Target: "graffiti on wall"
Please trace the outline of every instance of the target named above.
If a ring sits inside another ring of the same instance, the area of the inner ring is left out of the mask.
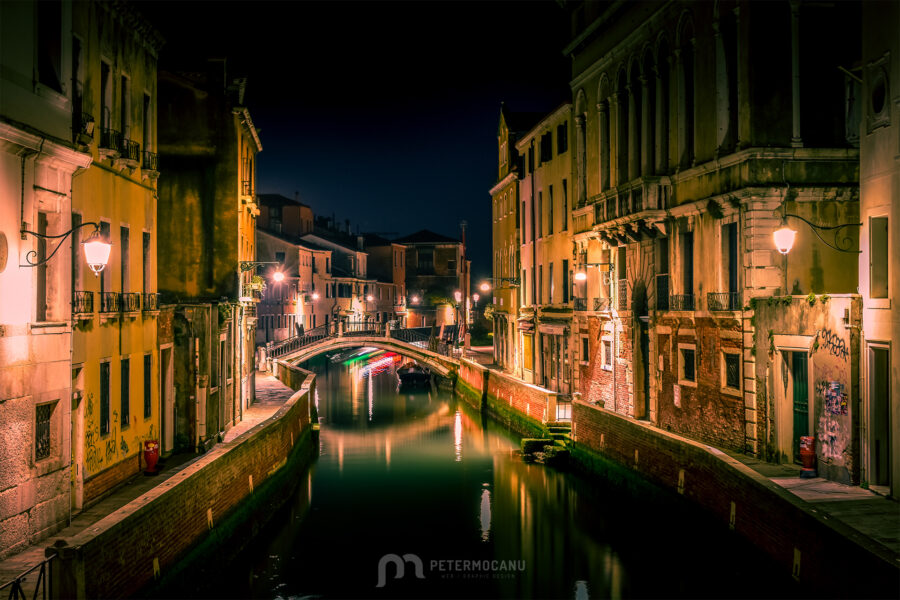
[[[99,445],[99,427],[94,423],[93,404],[93,394],[88,392],[86,402],[86,409],[87,417],[85,429],[85,469],[89,474],[98,471],[102,466],[103,460]]]
[[[835,415],[848,415],[848,396],[844,389],[844,385],[836,381],[818,381],[816,388],[816,393],[824,399],[824,410],[826,414]]]
[[[849,357],[849,350],[845,341],[841,336],[830,329],[825,328],[818,331],[816,338],[816,343],[819,348],[842,360],[847,360]]]
[[[837,460],[841,459],[844,449],[848,446],[849,436],[841,427],[839,421],[832,416],[826,414],[819,417],[818,434],[818,438],[820,445],[820,450],[823,457],[833,460]]]

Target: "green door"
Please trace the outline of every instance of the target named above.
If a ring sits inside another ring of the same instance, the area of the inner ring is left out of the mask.
[[[809,435],[808,402],[808,357],[806,353],[800,352],[793,352],[792,357],[793,403],[793,456],[794,462],[800,463],[800,437]]]

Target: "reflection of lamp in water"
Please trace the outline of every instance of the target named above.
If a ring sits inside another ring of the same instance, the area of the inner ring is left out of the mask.
[[[455,460],[457,462],[461,462],[462,432],[461,412],[457,411],[455,414],[454,427],[454,438]]]
[[[482,534],[482,541],[488,541],[490,534],[491,517],[490,494],[489,490],[484,489],[482,493],[480,509],[480,518]]]

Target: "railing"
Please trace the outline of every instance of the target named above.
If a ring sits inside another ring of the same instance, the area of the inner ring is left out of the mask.
[[[669,295],[669,302],[670,310],[677,311],[691,311],[695,310],[694,294],[681,294],[677,295]]]
[[[117,292],[101,292],[101,300],[100,313],[116,313],[121,312],[121,308],[122,304],[121,299],[121,293]]]
[[[740,309],[740,294],[736,292],[707,292],[707,306],[710,311],[734,311]]]
[[[370,321],[349,321],[344,324],[343,332],[345,336],[378,335],[382,333],[384,324]]]
[[[268,357],[276,358],[295,351],[319,341],[329,336],[329,329],[330,325],[322,325],[306,331],[303,336],[295,336],[276,343],[271,343],[267,345],[266,353]]]
[[[669,274],[658,274],[656,277],[656,310],[669,310]]]
[[[143,311],[155,311],[159,310],[159,305],[160,293],[144,293],[143,298],[142,307]]]
[[[595,298],[593,304],[593,310],[596,312],[605,312],[610,310],[610,298]]]
[[[77,124],[78,126],[78,133],[86,136],[91,139],[93,139],[94,123],[94,117],[89,113],[83,112],[76,116],[76,119],[80,119]]]
[[[573,299],[574,301],[574,311],[587,311],[587,298],[581,298],[577,297]]]
[[[156,171],[158,171],[158,154],[153,152],[148,151],[144,151],[143,154],[142,169]]]
[[[4,596],[9,588],[8,600],[26,600],[29,598],[26,589],[32,592],[30,597],[34,600],[38,598],[46,599],[54,597],[52,590],[52,562],[56,557],[53,555],[28,569],[10,581],[0,585],[0,597]],[[30,587],[33,581],[33,589]]]
[[[289,354],[327,338],[333,337],[337,338],[338,323],[333,322],[326,325],[322,325],[307,331],[301,336],[296,336],[277,342],[266,344],[266,356],[272,358],[276,358]],[[390,331],[390,338],[395,339],[444,356],[453,356],[453,345],[445,342],[415,329],[396,329]],[[350,337],[368,335],[384,335],[384,324],[380,323],[350,322],[343,324],[343,337]]]
[[[118,151],[121,146],[121,133],[116,130],[108,128],[103,128],[101,131],[100,142],[99,144],[100,148],[109,149]]]
[[[627,300],[628,299],[627,292],[628,288],[627,283],[627,279],[618,279],[618,288],[617,292],[618,302],[618,310],[623,311],[627,310],[628,305]]]
[[[139,312],[141,309],[141,293],[121,293],[121,312]]]
[[[79,314],[94,313],[94,293],[91,291],[73,291],[72,307],[73,313]]]
[[[253,196],[253,191],[252,181],[248,180],[242,180],[241,185],[241,191],[242,195],[247,196]]]
[[[241,297],[248,298],[260,299],[262,295],[262,292],[259,288],[259,284],[243,284],[241,287]]]
[[[125,138],[121,138],[121,143],[119,149],[122,158],[131,161],[140,162],[141,156],[140,144],[134,141]]]

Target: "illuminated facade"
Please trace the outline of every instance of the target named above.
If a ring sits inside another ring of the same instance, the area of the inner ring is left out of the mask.
[[[570,201],[571,155],[568,142],[572,123],[572,105],[566,103],[549,114],[516,141],[516,148],[523,161],[524,171],[519,185],[521,242],[520,250],[521,268],[521,305],[518,312],[519,346],[522,358],[520,377],[526,381],[569,395],[572,379],[569,347],[572,322],[572,298],[571,289],[573,262]]]
[[[468,282],[463,280],[466,276],[460,266],[463,259],[463,246],[461,241],[426,230],[421,231],[393,240],[405,247],[406,291],[409,299],[407,305],[407,323],[409,327],[422,327],[455,325],[459,318],[455,300],[455,292],[469,289]]]
[[[800,436],[816,436],[821,475],[841,481],[859,481],[859,459],[854,425],[859,370],[857,258],[826,247],[800,219],[787,220],[799,232],[793,250],[786,257],[775,251],[772,235],[785,211],[823,226],[857,222],[859,118],[854,79],[839,67],[859,61],[859,4],[712,2],[639,3],[618,8],[587,2],[572,5],[572,40],[566,51],[573,61],[571,86],[574,100],[573,215],[577,268],[588,278],[576,291],[578,390],[582,400],[709,443],[777,461],[797,461]]]
[[[377,316],[376,321],[396,321],[397,327],[404,327],[407,313],[406,282],[406,248],[401,244],[386,239],[374,234],[366,234],[363,239],[368,257],[369,275],[376,280],[376,292],[373,296],[374,305]]]
[[[91,154],[77,145],[77,116],[72,107],[79,91],[73,84],[73,39],[68,33],[72,24],[71,3],[35,3],[0,3],[0,34],[5,48],[19,48],[22,52],[0,52],[0,266],[0,422],[5,430],[0,438],[0,496],[9,500],[0,503],[0,558],[21,549],[64,527],[75,502],[74,483],[77,467],[71,459],[78,432],[72,416],[73,392],[71,361],[72,344],[71,279],[73,264],[85,265],[80,245],[64,240],[61,249],[44,267],[24,267],[31,251],[34,263],[50,255],[57,241],[40,242],[33,235],[20,235],[20,228],[49,235],[59,235],[71,229],[73,174],[81,173],[91,163]]]
[[[102,236],[113,244],[107,267],[96,277],[83,261],[77,261],[72,268],[73,312],[72,382],[77,430],[72,451],[75,462],[73,508],[89,505],[121,482],[139,472],[144,440],[160,440],[162,428],[173,425],[160,419],[160,359],[162,351],[157,342],[159,305],[157,292],[156,259],[158,236],[156,192],[157,171],[156,154],[157,75],[156,60],[162,41],[156,32],[125,5],[100,2],[73,3],[73,78],[76,95],[72,104],[81,109],[80,140],[94,157],[92,166],[72,180],[72,222],[99,222]]]
[[[243,102],[246,80],[230,75],[224,60],[207,61],[205,70],[186,73],[163,71],[159,73],[160,113],[168,116],[159,124],[159,152],[167,171],[159,186],[159,289],[165,302],[175,304],[174,325],[175,369],[174,448],[203,449],[213,446],[230,427],[241,419],[244,409],[254,400],[256,311],[266,270],[242,267],[242,263],[257,260],[255,220],[259,212],[256,202],[256,155],[263,149],[257,131]]]

